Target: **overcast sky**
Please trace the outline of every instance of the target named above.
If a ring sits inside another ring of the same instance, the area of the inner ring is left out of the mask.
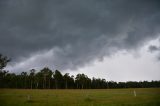
[[[130,80],[134,81],[147,80],[160,80],[160,0],[0,0],[0,53],[12,58],[12,60],[6,69],[12,72],[20,73],[23,71],[28,71],[33,68],[38,70],[47,66],[53,70],[57,69],[64,73],[68,72],[75,75],[78,73],[84,73],[91,77],[98,77],[116,81],[126,81]]]

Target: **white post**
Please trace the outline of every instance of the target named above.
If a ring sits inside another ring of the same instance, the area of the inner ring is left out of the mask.
[[[27,95],[27,99],[29,102],[31,98],[30,95]]]
[[[136,91],[134,89],[134,95],[136,98]]]

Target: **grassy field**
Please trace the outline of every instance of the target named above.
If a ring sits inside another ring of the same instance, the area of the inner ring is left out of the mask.
[[[85,90],[38,90],[10,89],[0,89],[0,106],[160,106],[160,88],[151,88],[150,89],[105,89]],[[134,90],[136,91],[136,97],[134,94]]]

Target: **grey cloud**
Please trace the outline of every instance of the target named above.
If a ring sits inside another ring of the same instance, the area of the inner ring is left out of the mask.
[[[151,45],[150,47],[149,45],[149,50],[152,52],[159,51],[160,49],[160,47],[154,46],[156,45]]]
[[[148,48],[151,53],[156,53],[156,56],[157,60],[160,60],[160,46],[152,45],[151,44]],[[159,41],[159,43],[160,43],[160,42]]]
[[[48,52],[48,51],[52,51],[52,54],[46,55],[45,59],[35,60],[37,66],[40,65],[45,64],[45,60],[49,61],[49,65],[53,63],[56,68],[62,69],[73,69],[78,67],[83,66],[87,63],[91,62],[96,59],[103,59],[104,56],[109,55],[113,53],[117,50],[126,49],[134,49],[140,47],[147,41],[156,38],[160,32],[160,6],[159,8],[160,2],[157,0],[131,0],[133,1],[125,0],[118,1],[116,0],[61,0],[47,0],[43,1],[37,0],[4,0],[6,1],[1,0],[0,3],[0,52],[13,58],[13,61],[19,62],[32,57],[36,54],[44,54]]]

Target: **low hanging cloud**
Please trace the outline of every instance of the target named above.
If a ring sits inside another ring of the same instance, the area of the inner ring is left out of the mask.
[[[155,54],[158,61],[159,59],[160,61],[160,39],[158,40],[156,45],[150,45],[148,48],[148,49],[150,52]]]
[[[151,52],[160,51],[160,47],[154,46],[156,45],[153,45],[149,46],[149,49]]]
[[[119,1],[113,0],[57,0],[47,0],[43,1],[37,0],[4,0],[0,2],[0,52],[12,58],[12,62],[9,67],[16,71],[25,71],[24,69],[44,67],[44,65],[62,70],[71,69],[75,69],[86,65],[97,59],[102,60],[104,56],[108,56],[115,53],[115,52],[123,49],[128,50],[136,49],[141,47],[148,41],[158,38],[160,31],[160,4],[159,0],[131,0],[133,1],[123,0]]]

